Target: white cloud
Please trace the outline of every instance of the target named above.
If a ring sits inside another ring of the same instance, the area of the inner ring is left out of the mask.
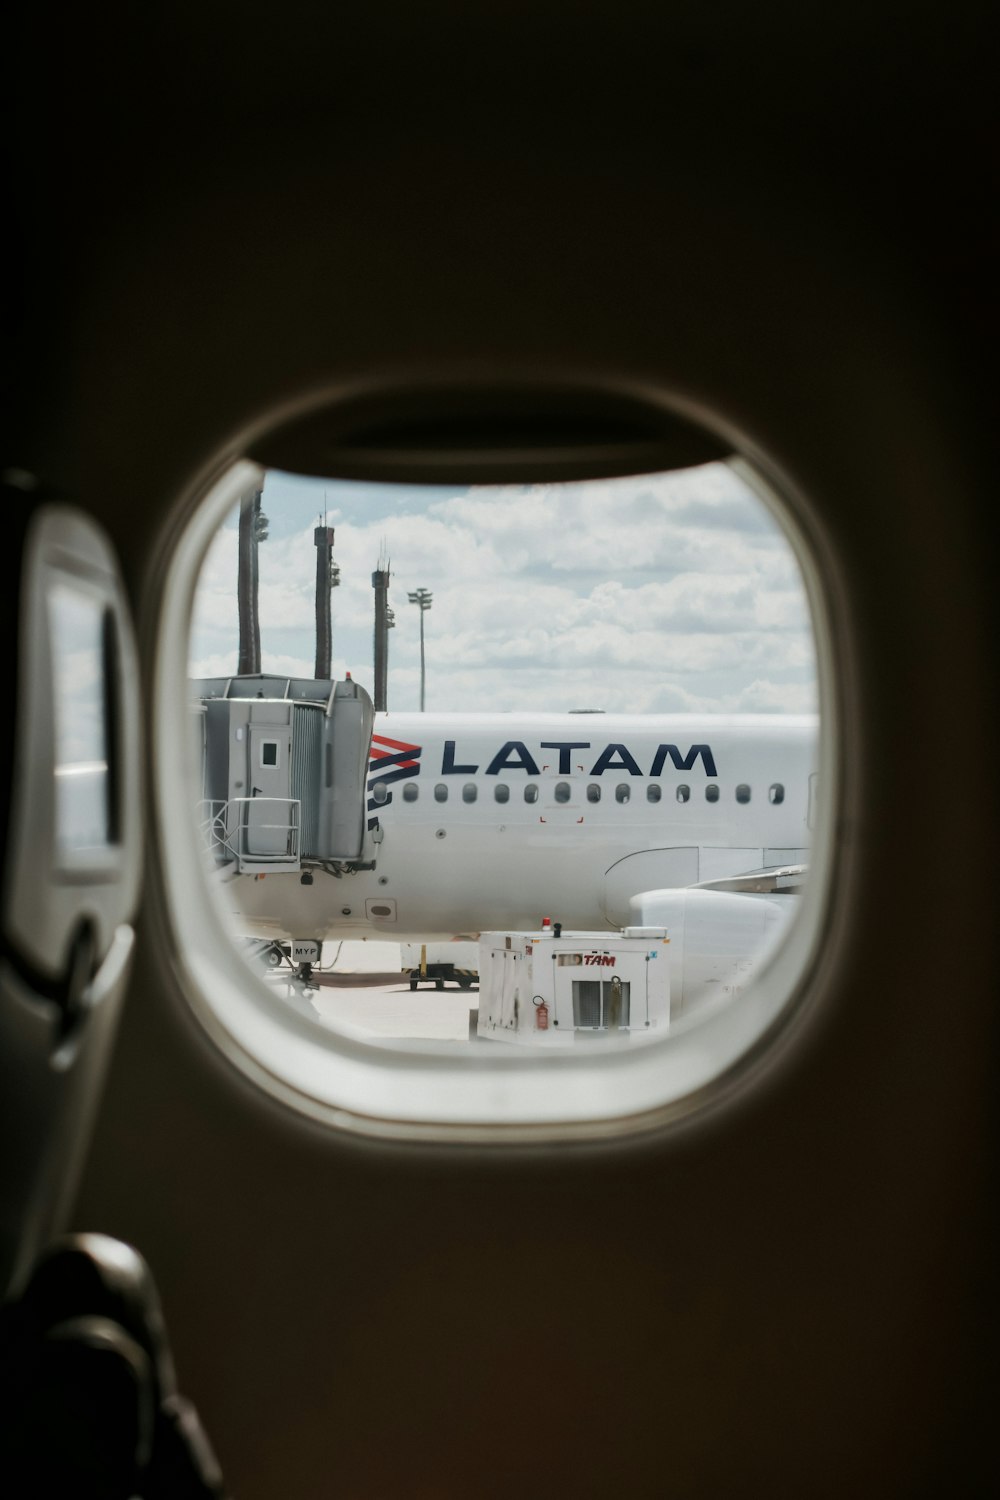
[[[408,589],[431,588],[435,602],[425,618],[429,708],[604,708],[636,711],[731,710],[797,711],[814,706],[814,656],[804,591],[791,550],[765,508],[725,465],[712,465],[675,475],[579,484],[469,490],[444,497],[433,491],[421,510],[409,491],[396,515],[366,513],[363,486],[344,487],[336,507],[336,555],[343,582],[332,594],[334,667],[371,687],[373,597],[369,579],[383,542],[388,544],[393,575],[390,598],[398,623],[390,635],[390,706],[416,708],[419,692],[419,614],[405,599]],[[260,617],[264,669],[291,675],[312,675],[314,649],[315,513],[324,488],[338,498],[338,487],[281,476],[263,502],[272,518],[272,536],[260,549]],[[234,519],[218,534],[206,557],[193,615],[192,674],[217,675],[236,669],[236,533]]]

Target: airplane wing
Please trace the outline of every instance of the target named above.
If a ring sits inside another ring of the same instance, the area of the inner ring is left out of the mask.
[[[687,888],[750,894],[798,894],[803,887],[808,873],[808,865],[798,864],[768,867],[738,875],[699,883]]]

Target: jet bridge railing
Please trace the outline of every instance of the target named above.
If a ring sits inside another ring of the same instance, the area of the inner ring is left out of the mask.
[[[229,850],[229,834],[227,828],[227,813],[228,803],[218,799],[203,799],[197,804],[196,815],[198,830],[204,846],[218,858],[235,858],[235,850]]]
[[[198,807],[198,822],[203,839],[217,862],[224,865],[235,863],[239,873],[265,873],[269,871],[297,871],[300,867],[301,845],[301,799],[257,796],[235,798],[224,801],[202,801]]]

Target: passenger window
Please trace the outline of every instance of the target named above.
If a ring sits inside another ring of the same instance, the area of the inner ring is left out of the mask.
[[[808,587],[817,593],[822,570],[798,571],[807,547],[790,519],[783,538],[780,505],[736,463],[581,483],[401,485],[395,510],[391,484],[264,473],[246,461],[217,484],[202,513],[177,546],[167,591],[196,601],[186,674],[178,646],[187,627],[165,611],[157,626],[162,661],[175,654],[173,699],[154,688],[160,735],[154,773],[166,869],[187,804],[195,853],[165,878],[181,954],[191,951],[192,999],[247,1074],[335,1126],[487,1137],[492,1125],[526,1124],[540,1136],[605,1116],[611,1127],[697,1095],[778,1017],[782,1000],[759,999],[775,972],[786,996],[802,991],[792,954],[824,914],[822,897],[799,906],[798,889],[766,889],[770,853],[806,855],[806,802],[815,818],[818,753]],[[457,990],[399,1001],[400,978],[423,947],[455,940],[441,961],[473,983],[471,997]],[[769,803],[767,851],[754,852],[733,806],[752,802],[751,774]],[[246,577],[259,578],[257,672],[236,673],[244,647]],[[382,534],[402,576],[376,588],[374,650],[368,552]],[[185,792],[182,700],[185,674],[201,759]],[[544,913],[573,938],[560,968],[542,946]],[[376,942],[391,984],[352,986]],[[316,551],[335,543],[345,586],[329,593]],[[597,819],[605,788],[618,809],[646,801],[648,817]],[[334,653],[317,661],[317,622],[329,605]],[[270,526],[244,525],[255,484]],[[240,568],[241,545],[260,538],[258,567]],[[468,819],[481,785],[495,815]],[[218,984],[196,978],[221,949]],[[518,642],[546,641],[545,670],[533,650],[511,649]],[[757,766],[781,768],[785,784],[761,781]],[[805,924],[772,964],[787,924]],[[737,1021],[732,1046],[719,1044],[731,1008]],[[311,967],[340,971],[330,986],[304,971]],[[422,787],[439,812],[421,823]],[[499,940],[491,958],[475,939],[493,932]],[[315,527],[327,499],[337,527]],[[230,921],[233,946],[217,937]]]

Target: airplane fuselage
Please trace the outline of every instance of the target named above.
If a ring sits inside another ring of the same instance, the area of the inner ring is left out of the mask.
[[[309,885],[297,874],[242,875],[226,883],[226,899],[241,932],[267,937],[447,937],[500,928],[534,927],[544,914],[576,928],[609,929],[626,924],[629,898],[644,890],[686,885],[807,858],[816,782],[817,720],[808,715],[390,714],[377,715],[368,772],[367,822],[375,868],[339,875],[317,868]]]

